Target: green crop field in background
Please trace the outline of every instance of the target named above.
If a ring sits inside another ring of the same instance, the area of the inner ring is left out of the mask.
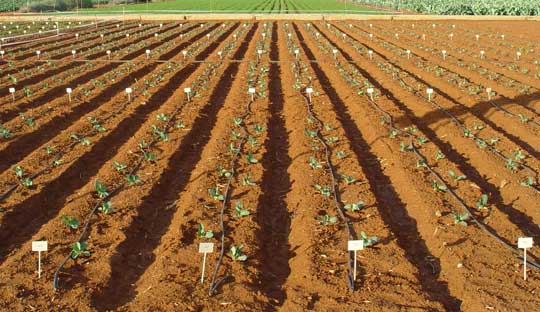
[[[163,11],[164,13],[171,12],[191,12],[256,13],[314,13],[318,12],[369,13],[385,13],[382,11],[369,9],[350,1],[324,0],[174,0],[159,2],[152,2],[146,3],[142,0],[140,4],[101,6],[95,2],[97,4],[95,8],[84,10],[88,12],[106,13],[111,12],[128,12]]]

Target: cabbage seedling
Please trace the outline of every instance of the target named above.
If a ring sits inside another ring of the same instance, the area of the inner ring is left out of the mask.
[[[251,153],[253,152],[249,152],[246,158],[247,158],[248,163],[253,164],[259,163],[258,162],[258,160],[254,158],[253,154]]]
[[[245,186],[256,186],[256,183],[252,181],[251,180],[252,177],[251,174],[247,174],[247,176],[242,179],[242,184]]]
[[[236,203],[235,208],[236,215],[237,217],[241,217],[250,215],[250,211],[246,209],[244,209],[243,203],[239,201],[239,202]]]
[[[213,199],[217,201],[222,201],[225,199],[224,195],[221,194],[219,190],[219,187],[214,187],[216,188],[212,188],[208,189],[208,192]]]
[[[96,180],[95,183],[95,189],[97,193],[99,198],[104,198],[108,196],[109,196],[109,194],[106,189],[104,185],[99,182],[99,180]]]
[[[435,191],[446,191],[447,189],[447,187],[445,185],[437,183],[435,180],[432,180],[432,186]]]
[[[78,229],[79,225],[79,224],[78,220],[74,217],[70,218],[63,214],[61,218],[62,218],[63,223],[69,228],[73,229],[74,230]]]
[[[534,187],[536,184],[536,182],[534,178],[532,177],[527,177],[527,179],[523,182],[521,182],[521,185],[527,187]]]
[[[344,207],[345,209],[353,212],[358,211],[365,206],[365,203],[362,201],[358,201],[358,202],[350,204],[346,204]]]
[[[203,224],[199,224],[197,234],[199,238],[204,238],[208,239],[213,238],[214,234],[212,230],[205,231],[204,225]]]
[[[348,185],[353,183],[357,181],[356,180],[353,176],[349,176],[342,174],[340,175],[341,177]]]
[[[125,170],[126,168],[127,170],[127,165],[119,163],[120,162],[114,161],[113,160],[113,165],[116,170],[120,172]]]
[[[241,244],[237,246],[232,245],[230,251],[231,258],[235,261],[246,261],[248,256],[242,253],[243,245]]]
[[[483,194],[480,199],[476,202],[476,205],[478,209],[486,209],[486,208],[488,201],[488,196],[487,194]]]
[[[77,242],[71,245],[72,249],[71,254],[71,258],[75,260],[76,259],[80,256],[88,257],[91,254],[90,251],[86,250],[88,246],[88,243],[86,242]]]
[[[467,220],[468,220],[470,216],[469,215],[467,212],[460,214],[456,212],[456,213],[453,214],[454,222],[454,224],[458,224],[462,226],[466,226],[468,225],[466,221]]]
[[[360,236],[363,242],[363,246],[366,247],[375,245],[378,241],[378,237],[376,236],[374,236],[368,237],[365,232],[361,231]]]
[[[139,179],[141,178],[137,175],[128,175],[126,178],[129,185],[137,184],[143,182]]]
[[[219,164],[216,166],[217,172],[218,170],[219,177],[225,177],[229,178],[231,176],[231,172],[225,169]]]
[[[313,169],[318,169],[322,168],[322,164],[316,160],[312,155],[309,160],[309,164],[312,168]]]
[[[0,126],[0,133],[3,138],[7,139],[11,137],[11,132],[7,129],[1,125]]]
[[[331,193],[329,187],[323,187],[317,184],[313,186],[315,187],[314,188],[320,192],[323,195],[327,197],[329,197]]]
[[[321,217],[322,216],[317,217],[317,221],[322,225],[327,226],[327,225],[336,223],[338,220],[338,218],[336,217],[331,217],[327,214],[325,214],[325,215]]]
[[[75,134],[72,134],[70,137],[75,140],[79,142],[84,146],[88,146],[91,145],[91,142],[87,139],[82,136],[79,136]]]
[[[168,135],[164,131],[160,129],[156,126],[155,125],[151,125],[152,132],[159,137],[159,140],[165,142],[169,141],[169,139]]]
[[[106,201],[99,207],[98,208],[99,211],[105,214],[108,214],[114,212],[115,210],[112,205],[112,202],[110,201]]]
[[[457,175],[454,171],[450,170],[449,169],[448,174],[455,180],[453,181],[457,182],[461,180],[465,180],[467,177],[464,175]]]

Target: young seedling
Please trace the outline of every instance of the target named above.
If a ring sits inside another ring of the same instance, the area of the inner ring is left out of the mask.
[[[368,237],[365,232],[361,231],[360,234],[360,236],[363,241],[363,246],[366,247],[372,246],[376,244],[378,242],[378,238],[379,237],[375,236]]]
[[[127,165],[119,163],[120,162],[114,161],[113,160],[113,165],[116,170],[120,172],[125,171],[123,170],[127,169]]]
[[[447,189],[446,185],[440,184],[434,180],[432,180],[432,186],[435,191],[446,191]]]
[[[352,212],[358,211],[365,206],[365,203],[362,201],[358,201],[358,202],[350,204],[346,204],[343,208]]]
[[[105,186],[98,181],[100,180],[96,180],[95,183],[95,189],[99,198],[104,198],[110,195],[107,190]]]
[[[534,188],[534,187],[537,183],[535,179],[532,177],[527,177],[527,179],[523,182],[521,182],[521,184],[522,186]]]
[[[61,218],[62,218],[63,223],[69,228],[73,230],[74,230],[78,229],[79,225],[79,224],[78,220],[74,217],[70,218],[63,214]]]
[[[77,242],[71,245],[72,249],[71,253],[70,255],[73,260],[77,259],[77,258],[82,256],[86,257],[90,256],[91,252],[87,250],[88,244],[87,242]]]
[[[225,198],[223,194],[220,193],[219,188],[220,187],[214,187],[216,188],[212,188],[208,189],[208,192],[213,199],[217,201],[224,201]]]
[[[197,235],[199,238],[203,238],[208,239],[213,238],[214,234],[212,230],[205,231],[204,225],[203,224],[199,224],[198,227]]]
[[[463,226],[467,226],[468,224],[466,221],[469,219],[470,215],[466,212],[465,212],[461,214],[457,212],[456,211],[453,215],[454,223],[455,224]]]
[[[250,151],[246,157],[249,164],[255,164],[259,162],[253,155],[251,151]]]
[[[319,193],[327,197],[329,197],[331,194],[330,187],[323,187],[318,184],[317,183],[314,187]]]
[[[483,194],[480,198],[476,203],[477,208],[480,209],[487,209],[488,200],[489,198],[487,194]]]
[[[235,261],[246,261],[247,259],[247,255],[243,254],[242,251],[242,250],[244,246],[241,244],[237,246],[232,245],[230,251],[231,258]]]
[[[235,208],[236,216],[238,217],[242,217],[250,215],[250,211],[246,209],[244,209],[242,202],[241,203],[240,201],[235,204]]]
[[[99,208],[98,206],[98,210],[104,214],[109,214],[114,212],[115,210],[112,205],[112,202],[110,201],[105,201]]]
[[[127,175],[127,177],[126,178],[129,185],[137,184],[142,183],[139,176],[134,174],[132,175]]]
[[[456,182],[463,180],[465,180],[467,177],[464,175],[457,175],[454,171],[450,170],[448,172],[449,174],[454,180]]]
[[[327,214],[323,215],[325,216],[321,216],[317,217],[317,222],[318,220],[319,224],[326,226],[328,225],[337,223],[338,219],[337,217],[332,217]]]
[[[247,186],[256,186],[256,183],[251,180],[252,178],[251,174],[247,174],[242,180],[242,185]]]
[[[356,180],[353,176],[349,176],[342,174],[340,176],[343,180],[344,181],[345,181],[347,185],[349,185],[355,182],[356,182]]]
[[[317,161],[315,157],[311,156],[309,160],[309,164],[312,169],[318,169],[322,168],[322,164],[321,163]]]

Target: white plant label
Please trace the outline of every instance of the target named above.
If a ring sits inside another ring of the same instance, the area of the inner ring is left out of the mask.
[[[306,93],[310,94],[311,93],[313,92],[313,89],[311,88],[306,88]]]
[[[70,88],[66,88],[66,92],[69,94],[72,93],[72,89]]]
[[[9,88],[9,92],[13,94],[14,92],[15,94],[15,88],[11,87]]]
[[[531,237],[521,237],[519,238],[518,239],[518,248],[528,249],[533,247],[533,238]]]
[[[205,270],[206,262],[206,257],[208,253],[212,253],[214,248],[214,243],[200,243],[199,246],[199,253],[203,253],[203,261],[201,277],[201,284],[204,283]]]
[[[257,54],[260,55],[263,53],[263,50],[259,50],[261,49],[257,50]]]
[[[186,93],[190,93],[191,92],[191,88],[184,88],[184,92]]]
[[[250,87],[249,89],[248,87],[248,91],[250,94],[254,94],[256,91],[256,89],[254,87]]]
[[[357,251],[359,250],[363,250],[364,244],[363,245],[363,240],[349,240],[348,243],[348,251],[353,251],[354,253],[354,267],[353,272],[354,280],[356,280],[357,272]]]
[[[38,252],[38,278],[42,277],[41,276],[41,252],[48,251],[48,242],[46,241],[33,241],[31,247],[33,252]]]
[[[432,94],[433,93],[433,89],[429,88],[426,90],[427,95],[428,94]]]
[[[132,92],[132,88],[126,88],[126,90],[125,90],[127,94],[133,93]]]
[[[527,250],[528,248],[532,248],[533,244],[533,238],[531,237],[522,237],[518,238],[518,248],[520,248],[524,249],[523,266],[523,279],[526,280],[527,278],[527,273],[526,269],[527,261]]]

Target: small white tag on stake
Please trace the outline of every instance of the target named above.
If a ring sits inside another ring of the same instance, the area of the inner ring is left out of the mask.
[[[486,87],[486,92],[488,96],[488,100],[491,100],[491,92],[492,90],[489,86],[487,89]]]
[[[373,102],[373,95],[374,89],[372,88],[367,88],[367,92],[370,96],[370,97]]]
[[[522,237],[518,238],[518,248],[520,248],[524,249],[523,266],[523,279],[526,280],[527,278],[527,273],[526,269],[527,263],[527,250],[528,248],[532,248],[533,244],[533,238],[531,237]]]
[[[41,252],[48,251],[48,242],[46,241],[33,241],[31,247],[33,252],[38,252],[38,278],[42,277],[41,276]]]
[[[190,98],[191,88],[187,87],[188,88],[184,88],[184,93],[186,93],[188,98],[188,101],[190,101]]]
[[[212,253],[214,248],[214,243],[200,243],[199,246],[199,253],[203,253],[203,263],[201,275],[201,284],[204,283],[205,270],[206,262],[206,257],[208,253]]]
[[[354,270],[353,272],[354,280],[356,280],[357,272],[357,251],[359,250],[363,250],[364,244],[363,245],[363,240],[349,240],[348,243],[348,251],[353,251],[354,253]]]

